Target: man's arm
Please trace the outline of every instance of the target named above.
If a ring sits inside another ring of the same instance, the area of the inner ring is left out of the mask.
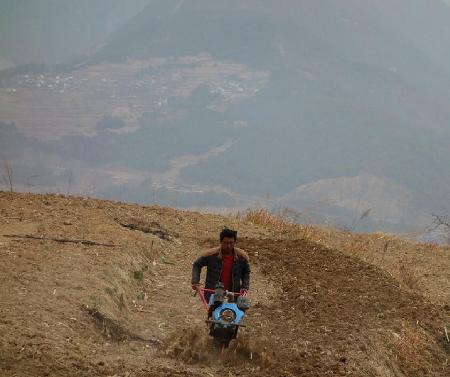
[[[241,289],[248,290],[249,290],[250,274],[250,268],[249,261],[246,259],[244,259],[244,261],[242,273],[242,278],[241,276],[242,282]]]
[[[238,248],[235,248],[235,252],[237,253],[238,257],[242,259],[243,261],[243,267],[242,269],[240,279],[241,277],[241,290],[243,290],[247,291],[249,289],[250,275],[249,255],[242,249]]]
[[[207,265],[207,257],[203,256],[201,256],[195,260],[192,267],[192,276],[191,283],[194,288],[194,285],[198,285],[200,281],[201,268]]]

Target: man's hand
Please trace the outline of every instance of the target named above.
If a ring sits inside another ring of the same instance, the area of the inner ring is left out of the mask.
[[[194,291],[198,291],[199,287],[200,289],[200,284],[196,283],[197,284],[192,284],[192,288]]]
[[[240,291],[240,295],[243,296],[247,296],[248,292],[248,290],[246,289],[241,289]]]

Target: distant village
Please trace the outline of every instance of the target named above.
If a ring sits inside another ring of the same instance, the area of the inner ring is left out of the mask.
[[[33,74],[25,74],[17,77],[16,83],[15,87],[4,88],[3,90],[8,93],[15,93],[18,89],[23,88],[39,88],[60,93],[62,94],[68,91],[73,90],[84,83],[89,80],[86,78],[78,79],[71,75],[61,75],[41,74],[37,75]]]
[[[153,98],[155,108],[161,108],[168,104],[168,97],[188,97],[193,90],[204,84],[212,96],[220,96],[222,101],[226,103],[241,98],[254,96],[268,80],[268,75],[263,72],[247,71],[233,67],[229,68],[226,74],[212,67],[209,60],[206,65],[200,60],[196,64],[163,64],[158,67],[150,67],[138,70],[127,68],[126,64],[119,68],[115,67],[112,71],[106,70],[103,76],[98,71],[92,72],[77,71],[74,73],[27,73],[18,75],[8,81],[7,87],[0,88],[1,93],[15,94],[22,89],[37,89],[62,95],[66,93],[81,90],[87,90],[101,94],[105,98],[116,99]]]

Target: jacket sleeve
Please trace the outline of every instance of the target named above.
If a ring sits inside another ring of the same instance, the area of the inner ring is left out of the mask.
[[[250,277],[250,266],[248,261],[246,260],[244,260],[242,275],[241,279],[242,279],[241,289],[245,289],[247,290],[249,289]]]
[[[192,275],[191,284],[198,284],[200,281],[201,268],[207,265],[207,257],[201,256],[194,261],[192,268]]]

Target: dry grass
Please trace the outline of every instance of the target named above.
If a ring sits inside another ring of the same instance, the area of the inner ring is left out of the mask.
[[[265,226],[277,231],[285,232],[289,232],[295,230],[296,226],[292,223],[276,215],[271,213],[267,210],[263,208],[248,209],[241,217],[245,220],[257,225]]]
[[[412,290],[416,291],[420,286],[420,279],[416,270],[410,266],[408,266],[404,264],[400,264],[399,267],[399,274],[401,281],[403,281],[404,285],[411,290]]]
[[[327,248],[340,250],[345,254],[350,255],[382,269],[398,281],[401,286],[431,299],[436,302],[447,303],[450,298],[450,248],[429,244],[420,243],[391,234],[380,232],[363,234],[337,229],[329,226],[313,225],[300,225],[296,223],[301,214],[291,209],[283,209],[276,213],[272,213],[264,208],[253,208],[237,215],[240,219],[268,229],[272,237],[288,239],[303,239],[318,243]]]
[[[266,208],[254,208],[253,209],[249,209],[242,213],[238,213],[238,217],[253,224],[265,227],[284,237],[291,238],[297,238],[310,239],[314,227],[310,225],[300,225],[296,223],[298,216],[298,212],[288,208],[282,209],[278,214],[269,212]]]
[[[426,356],[432,352],[430,348],[431,343],[427,337],[423,329],[418,326],[413,327],[404,323],[400,332],[401,333],[392,333],[392,334],[388,342],[389,346],[396,358],[400,359],[407,368],[407,375],[429,375],[432,368]]]

